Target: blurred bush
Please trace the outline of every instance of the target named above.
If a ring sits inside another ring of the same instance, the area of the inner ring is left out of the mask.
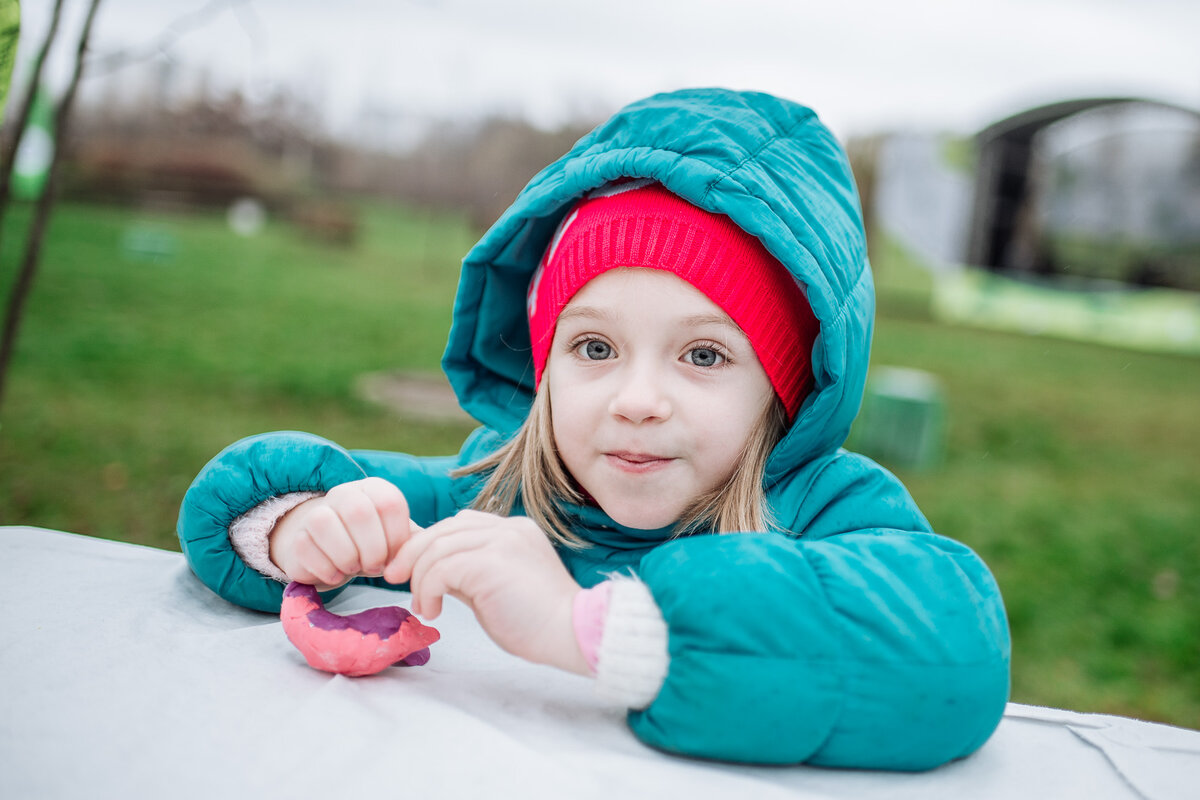
[[[304,100],[282,93],[266,102],[251,104],[236,92],[215,98],[197,96],[185,101],[82,104],[77,109],[73,133],[64,148],[63,199],[165,210],[225,208],[241,198],[256,198],[270,213],[290,219],[306,234],[331,242],[352,243],[359,225],[346,198],[376,198],[426,209],[464,214],[473,228],[480,231],[495,221],[533,174],[566,150],[594,124],[587,120],[547,132],[522,120],[502,117],[431,123],[422,139],[407,148],[373,148],[333,138],[323,132],[315,110]]]

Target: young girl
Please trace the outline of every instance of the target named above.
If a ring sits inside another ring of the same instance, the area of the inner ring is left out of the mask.
[[[309,434],[274,433],[237,442],[204,467],[184,499],[178,528],[183,548],[196,574],[223,597],[248,607],[278,611],[283,580],[297,580],[332,589],[352,580],[411,588],[415,613],[436,618],[446,593],[463,600],[496,643],[518,656],[595,677],[599,687],[627,706],[633,733],[650,745],[681,754],[735,761],[922,770],[971,753],[989,737],[1003,713],[1009,686],[1009,639],[1002,601],[988,569],[967,547],[935,534],[897,479],[867,459],[840,449],[860,404],[873,320],[873,287],[855,190],[844,152],[810,110],[767,95],[696,89],[652,97],[625,108],[537,176],[464,260],[444,367],[464,408],[483,423],[454,458],[423,458],[373,451],[349,452]]]

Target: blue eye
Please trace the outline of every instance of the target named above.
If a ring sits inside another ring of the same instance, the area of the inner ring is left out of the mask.
[[[705,347],[698,347],[691,350],[686,354],[685,359],[694,366],[703,367],[712,367],[724,362],[725,356],[713,348]]]
[[[583,352],[586,358],[590,360],[604,360],[612,357],[612,349],[610,345],[600,340],[590,340],[584,343]]]

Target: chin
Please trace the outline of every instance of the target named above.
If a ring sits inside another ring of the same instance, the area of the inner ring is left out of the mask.
[[[625,527],[642,530],[656,530],[672,525],[678,521],[681,510],[664,510],[661,506],[651,509],[623,508],[619,507],[610,510],[609,506],[601,504],[602,510],[617,523]]]

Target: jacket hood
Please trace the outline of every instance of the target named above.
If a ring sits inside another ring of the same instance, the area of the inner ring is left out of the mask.
[[[874,294],[858,197],[845,152],[811,109],[769,95],[716,89],[693,89],[657,95],[629,105],[575,144],[570,151],[538,173],[464,259],[443,366],[463,408],[480,422],[506,436],[522,425],[532,402],[534,379],[526,311],[526,293],[533,273],[561,218],[575,201],[588,192],[620,178],[650,178],[699,208],[725,215],[760,240],[799,282],[821,327],[811,357],[815,385],[767,465],[768,484],[791,468],[842,445],[860,405],[866,375],[874,312]]]

